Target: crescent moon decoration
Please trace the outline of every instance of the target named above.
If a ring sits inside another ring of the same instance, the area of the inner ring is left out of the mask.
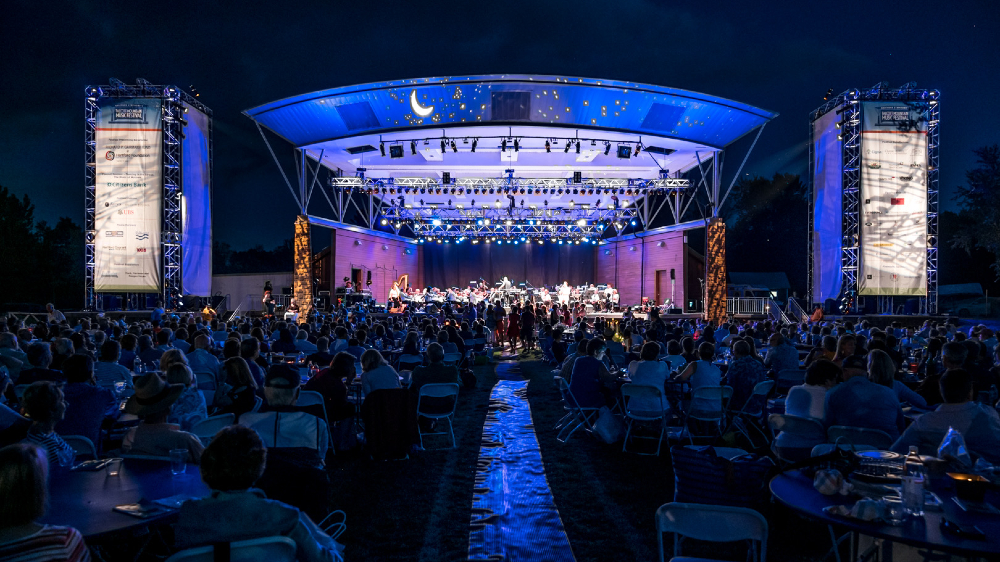
[[[412,89],[410,97],[410,102],[411,108],[414,112],[416,114],[421,117],[426,117],[432,114],[434,110],[434,105],[425,108],[421,106],[417,99],[416,91]]]

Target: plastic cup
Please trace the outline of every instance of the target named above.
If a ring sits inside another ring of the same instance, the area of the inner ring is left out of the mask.
[[[123,462],[123,458],[110,458],[105,465],[107,477],[116,477],[120,475],[121,467]]]
[[[114,386],[116,393],[116,394],[120,395],[124,389],[125,387],[125,383],[123,382],[115,382]]]
[[[187,449],[172,449],[169,454],[171,461],[171,472],[175,477],[186,473],[186,468],[188,452]]]
[[[888,496],[881,499],[881,503],[883,511],[883,518],[889,525],[899,525],[904,522],[906,516],[902,500],[901,498],[894,496]]]

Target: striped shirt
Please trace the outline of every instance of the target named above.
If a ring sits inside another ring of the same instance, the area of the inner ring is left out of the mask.
[[[37,532],[16,540],[0,544],[0,559],[9,562],[87,562],[91,560],[89,551],[79,531],[70,527],[53,526],[45,525]]]
[[[38,433],[29,429],[28,433],[23,442],[35,445],[43,449],[46,453],[50,467],[55,467],[59,466],[66,467],[72,466],[75,456],[75,450],[61,438],[57,433],[53,432],[46,435]]]

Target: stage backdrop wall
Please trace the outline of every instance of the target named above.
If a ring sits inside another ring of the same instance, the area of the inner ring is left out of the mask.
[[[677,308],[684,308],[685,298],[685,249],[683,232],[672,232],[612,242],[597,248],[597,283],[610,283],[619,289],[620,301],[623,305],[640,304],[643,296],[662,305],[666,299],[672,299]],[[671,270],[674,274],[674,281],[671,285]]]
[[[424,282],[427,286],[444,287],[465,287],[473,280],[483,279],[491,287],[503,276],[509,277],[516,283],[528,281],[534,286],[553,285],[567,281],[572,285],[596,282],[595,259],[596,247],[592,245],[524,244],[517,245],[489,243],[471,244],[467,241],[460,244],[422,244]]]
[[[422,288],[423,282],[420,276],[420,247],[416,244],[408,243],[374,234],[360,233],[348,230],[331,229],[331,242],[333,267],[328,270],[332,272],[330,287],[343,287],[343,277],[351,277],[353,268],[361,271],[361,285],[364,289],[369,270],[372,277],[372,284],[369,288],[377,302],[386,302],[391,285],[400,275],[409,274],[409,284]]]

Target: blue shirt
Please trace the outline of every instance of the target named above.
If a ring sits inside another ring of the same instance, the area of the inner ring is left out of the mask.
[[[799,370],[799,357],[798,350],[793,346],[787,343],[784,343],[780,345],[769,349],[764,361],[764,365],[771,368],[780,373],[783,370]]]
[[[905,424],[900,404],[893,390],[870,381],[862,375],[853,377],[829,391],[826,396],[825,415],[825,427],[846,426],[880,430],[885,432],[894,440],[898,438]]]
[[[907,453],[910,446],[917,446],[920,455],[937,455],[937,450],[950,427],[962,434],[969,451],[995,464],[1000,463],[1000,417],[994,409],[983,407],[973,402],[966,402],[958,404],[940,404],[935,411],[923,414],[913,422],[891,448],[893,452]]]
[[[605,405],[605,399],[600,390],[601,386],[600,374],[605,365],[592,356],[584,356],[576,359],[573,366],[570,384],[570,389],[579,405],[585,408],[590,407],[595,408]]]
[[[64,419],[56,425],[56,432],[62,435],[80,435],[88,438],[97,446],[100,442],[100,428],[105,417],[117,415],[117,400],[112,390],[87,383],[69,383],[62,387],[67,405]]]
[[[766,378],[765,368],[759,361],[749,357],[740,357],[730,363],[726,374],[727,384],[733,388],[733,394],[730,401],[730,409],[741,410],[752,394],[755,386]]]

